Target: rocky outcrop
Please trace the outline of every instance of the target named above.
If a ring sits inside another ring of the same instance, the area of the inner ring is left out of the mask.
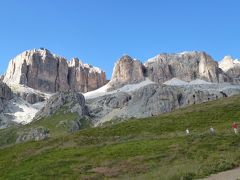
[[[20,143],[30,141],[38,141],[46,139],[51,135],[49,135],[49,131],[48,129],[43,127],[38,127],[40,128],[36,128],[28,129],[20,134],[18,136],[16,140],[16,143]]]
[[[10,100],[13,96],[11,89],[4,83],[0,82],[0,97],[1,99]]]
[[[87,105],[89,109],[90,115],[92,117],[95,124],[100,124],[110,120],[128,119],[133,117],[136,118],[140,118],[158,115],[164,113],[172,111],[172,110],[191,105],[210,101],[233,95],[239,94],[240,90],[239,86],[230,85],[210,84],[199,85],[177,86],[159,85],[161,84],[149,84],[145,86],[135,90],[131,92],[116,92],[112,94],[108,94],[94,99],[87,99]]]
[[[142,81],[147,78],[157,83],[161,84],[165,82],[174,78],[185,81],[189,82],[198,79],[206,81],[215,83],[232,82],[232,79],[222,69],[218,67],[218,63],[212,59],[209,55],[204,52],[195,52],[186,52],[174,54],[168,54],[164,53],[157,56],[148,60],[144,65],[139,61],[135,60],[128,56],[124,56],[116,63],[114,68],[112,77],[109,83],[109,90],[117,89],[127,84],[131,84],[138,83]]]
[[[84,64],[76,58],[74,58],[68,63],[69,67],[69,71],[68,76],[70,89],[74,89],[75,91],[86,92],[94,90],[102,86],[106,83],[106,76],[104,72],[98,68],[92,66],[87,64]]]
[[[69,63],[67,61],[65,58],[55,55],[46,49],[40,49],[34,50],[26,51],[10,61],[8,69],[6,74],[4,78],[4,82],[11,84],[12,83],[25,85],[34,89],[46,92],[50,92],[67,91],[69,90],[85,92],[98,88],[105,84],[106,80],[105,73],[99,69],[82,63],[75,59]]]
[[[3,82],[4,78],[4,75],[0,75],[0,82]]]
[[[197,79],[201,79],[207,81],[216,83],[221,82],[228,81],[227,77],[218,67],[218,63],[213,60],[209,55],[204,52],[183,52],[185,53],[171,54],[161,54],[149,60],[144,64],[147,70],[147,76],[153,81],[158,83],[162,83],[173,78],[177,78],[181,80],[187,81],[191,81]]]
[[[65,128],[69,131],[67,132],[71,132],[71,133],[79,131],[82,127],[82,125],[81,118],[73,120],[69,120],[61,121],[55,126],[58,128]]]
[[[109,83],[110,89],[116,89],[125,85],[128,84],[138,83],[144,80],[144,67],[140,61],[133,59],[129,56],[125,55],[126,56],[121,57],[119,61],[118,60],[114,67],[112,77]]]
[[[37,120],[42,118],[47,117],[53,114],[59,110],[64,106],[66,106],[66,112],[70,112],[72,113],[77,112],[80,117],[84,117],[84,116],[88,115],[88,111],[86,106],[85,105],[85,99],[83,95],[79,93],[75,92],[58,92],[48,99],[45,105],[36,115],[34,119]]]
[[[32,93],[24,92],[20,92],[22,93],[18,93],[16,94],[24,100],[31,104],[35,104],[36,103],[45,101],[45,97],[42,95],[38,93],[36,93],[30,92]]]
[[[0,114],[4,109],[4,107],[7,101],[11,99],[12,99],[13,95],[11,89],[4,83],[0,82]]]
[[[226,73],[229,78],[231,78],[231,82],[240,84],[240,61],[236,60],[235,60],[230,56],[225,56],[222,61],[219,62],[219,67]]]

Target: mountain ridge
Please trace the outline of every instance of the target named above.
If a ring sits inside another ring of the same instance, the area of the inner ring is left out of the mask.
[[[13,83],[18,84],[22,84],[35,89],[47,92],[52,92],[73,90],[80,91],[84,92],[96,89],[100,87],[106,83],[106,77],[105,72],[88,64],[84,64],[74,57],[71,61],[67,61],[65,58],[51,53],[49,50],[41,48],[42,49],[37,49],[26,51],[18,55],[10,61],[8,68],[4,77],[3,82],[9,84]],[[76,84],[77,86],[72,85]]]
[[[84,63],[77,58],[68,61],[62,57],[51,53],[48,49],[42,49],[26,51],[19,55],[11,61],[3,82],[12,89],[13,97],[2,110],[1,115],[4,119],[4,127],[8,126],[8,121],[26,124],[32,121],[36,115],[40,117],[49,109],[54,111],[55,107],[61,108],[65,102],[61,100],[61,93],[55,98],[57,105],[52,107],[55,101],[49,103],[48,100],[57,93],[62,92],[68,94],[69,92],[78,93],[82,93],[86,102],[87,113],[86,117],[89,118],[93,125],[100,125],[106,121],[116,119],[141,118],[168,112],[183,107],[234,95],[240,93],[240,85],[236,79],[240,76],[240,69],[234,69],[234,75],[231,70],[226,72],[219,68],[219,64],[207,53],[194,51],[171,54],[163,53],[156,56],[148,60],[144,63],[127,55],[122,56],[115,64],[113,71],[111,80],[107,82],[105,73],[100,69]],[[74,95],[71,97],[78,97],[78,95]]]

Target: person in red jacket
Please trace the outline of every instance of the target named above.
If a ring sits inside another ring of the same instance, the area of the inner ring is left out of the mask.
[[[235,134],[239,133],[238,132],[238,125],[235,121],[232,125],[232,127],[234,131]]]

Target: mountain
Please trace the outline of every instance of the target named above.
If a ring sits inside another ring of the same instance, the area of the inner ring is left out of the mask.
[[[1,178],[5,179],[28,178],[50,178],[55,177],[59,178],[88,179],[128,178],[147,179],[151,177],[159,180],[159,172],[174,167],[169,174],[161,173],[161,178],[172,179],[185,179],[200,178],[214,172],[232,168],[238,165],[236,149],[238,140],[229,130],[231,123],[229,119],[233,120],[237,117],[239,100],[240,88],[238,62],[227,56],[219,65],[206,52],[187,52],[172,54],[164,53],[148,60],[144,63],[127,55],[120,58],[115,64],[111,80],[107,83],[105,73],[98,68],[82,63],[77,57],[68,62],[65,58],[53,54],[45,49],[27,51],[19,55],[10,62],[7,72],[0,82],[0,162]],[[217,130],[214,136],[207,132],[208,128],[214,125]],[[185,128],[190,128],[191,136],[184,136]],[[180,172],[179,168],[186,168]],[[213,153],[217,149],[219,153]],[[226,154],[222,154],[222,148]]]
[[[158,83],[162,83],[173,78],[177,78],[181,80],[188,81],[188,82],[197,79],[201,79],[209,82],[220,83],[229,81],[227,77],[218,66],[218,63],[211,58],[211,56],[204,52],[198,52],[194,51],[192,52],[186,52],[174,54],[160,54],[155,57],[150,59],[144,64],[147,70],[147,76],[153,81]]]
[[[240,87],[237,83],[231,75],[232,70],[225,71],[226,63],[217,63],[206,52],[187,52],[172,54],[160,54],[148,60],[144,63],[127,55],[125,55],[116,62],[114,67],[112,77],[107,84],[105,74],[102,70],[87,64],[83,64],[79,59],[75,58],[69,61],[62,57],[53,54],[46,49],[38,49],[24,52],[9,62],[9,67],[3,81],[11,88],[13,96],[2,108],[1,115],[4,120],[1,127],[8,127],[12,122],[25,124],[30,122],[35,118],[50,116],[57,110],[66,104],[60,92],[74,91],[83,93],[86,104],[84,117],[90,120],[93,125],[99,125],[107,121],[116,119],[142,118],[156,115],[194,104],[197,104],[230,96],[240,93]],[[235,63],[228,58],[226,61],[229,67],[229,62]],[[239,71],[235,70],[235,76],[237,76]],[[55,97],[54,102],[50,97]]]
[[[144,74],[144,67],[140,61],[132,58],[130,56],[126,55],[125,55],[119,59],[115,64],[113,71],[112,77],[109,83],[109,85],[112,89],[116,89],[123,86],[127,84],[131,84],[138,83],[144,80],[145,79]]]
[[[84,64],[76,58],[69,62],[64,58],[57,55],[52,54],[49,50],[45,49],[35,49],[33,50],[25,51],[10,61],[6,74],[4,77],[3,81],[9,85],[14,84],[18,84],[25,85],[31,88],[45,92],[50,92],[67,91],[69,90],[85,92],[93,90],[98,88],[102,86],[106,83],[106,79],[105,72],[88,64]]]
[[[237,83],[239,84],[240,82],[240,63],[237,59],[235,60],[230,56],[225,56],[222,61],[219,62],[219,66],[228,76],[229,77],[231,78],[232,82]]]
[[[218,67],[218,63],[211,58],[211,56],[204,52],[198,52],[194,51],[192,52],[187,52],[172,54],[163,53],[156,56],[148,60],[143,64],[138,60],[134,59],[127,55],[126,55],[119,59],[115,65],[113,70],[113,74],[109,84],[109,89],[116,89],[123,86],[127,84],[132,84],[137,83],[143,81],[147,78],[156,83],[161,84],[174,78],[185,81],[189,82],[194,80],[199,79],[209,82],[216,83],[232,82],[232,78],[227,75],[222,69]]]
[[[115,64],[112,77],[109,83],[99,89],[84,94],[90,115],[94,124],[99,125],[109,120],[116,119],[142,118],[156,115],[194,104],[197,104],[230,96],[240,93],[240,86],[237,84],[232,84],[232,78],[226,74],[210,56],[204,52],[194,52],[196,51],[173,54],[161,54],[153,58],[149,59],[146,63],[142,64],[139,60],[134,59],[127,55],[125,55],[118,60]]]

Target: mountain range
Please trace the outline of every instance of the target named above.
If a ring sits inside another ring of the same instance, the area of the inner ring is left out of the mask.
[[[99,68],[84,63],[77,58],[74,58],[70,61],[63,57],[54,54],[44,48],[25,51],[10,61],[6,74],[1,77],[0,90],[0,129],[4,128],[38,122],[55,115],[64,110],[65,114],[74,114],[77,116],[73,120],[66,122],[59,122],[56,127],[66,125],[71,132],[80,130],[86,121],[93,126],[99,126],[108,122],[121,121],[133,118],[140,118],[153,116],[172,111],[190,105],[197,104],[230,96],[240,93],[240,63],[229,56],[224,57],[222,61],[218,62],[205,52],[192,51],[172,54],[162,53],[148,60],[144,63],[127,55],[120,58],[115,64],[111,79],[107,80],[104,71]],[[20,142],[30,140],[38,140],[46,138],[54,134],[46,127],[36,127],[19,134],[16,138],[16,142]]]

